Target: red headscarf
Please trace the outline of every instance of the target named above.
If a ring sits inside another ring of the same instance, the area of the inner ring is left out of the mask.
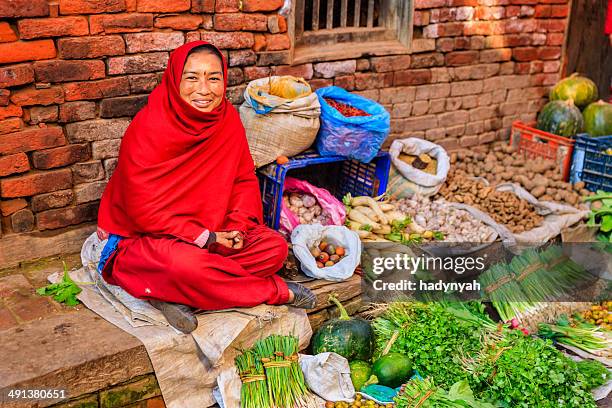
[[[250,155],[244,129],[237,111],[225,97],[219,106],[209,113],[199,111],[183,100],[178,92],[184,65],[192,48],[209,44],[203,41],[195,41],[179,47],[172,53],[161,83],[149,96],[148,103],[135,117],[126,131],[121,144],[118,165],[103,195],[99,210],[98,225],[108,232],[126,237],[134,237],[146,234],[173,236],[188,242],[194,242],[208,231],[246,230],[262,221],[262,205],[253,161]],[[227,87],[227,64],[221,53],[217,50],[223,64],[224,92]]]

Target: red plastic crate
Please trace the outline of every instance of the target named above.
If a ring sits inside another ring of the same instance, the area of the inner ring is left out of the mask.
[[[533,127],[534,123],[528,125],[519,121],[513,122],[510,143],[513,146],[518,147],[519,152],[525,152],[527,156],[532,158],[539,157],[555,161],[558,165],[564,181],[568,181],[570,173],[571,163],[575,140],[539,130]]]

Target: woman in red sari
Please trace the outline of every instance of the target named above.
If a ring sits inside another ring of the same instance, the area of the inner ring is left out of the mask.
[[[287,244],[281,235],[263,225],[261,197],[243,126],[236,110],[225,97],[227,82],[227,64],[217,48],[202,40],[181,46],[172,53],[161,83],[151,94],[145,107],[134,117],[122,140],[118,165],[102,197],[98,221],[100,238],[109,238],[98,268],[107,282],[120,286],[135,297],[148,300],[165,314],[170,324],[184,332],[193,331],[198,324],[190,308],[216,310],[234,307],[250,307],[264,303],[276,305],[287,303],[297,307],[314,308],[315,295],[303,286],[283,280],[276,275],[287,255]]]

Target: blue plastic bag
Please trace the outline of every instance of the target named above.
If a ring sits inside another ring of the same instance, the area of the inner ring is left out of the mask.
[[[335,86],[320,88],[316,91],[321,107],[321,124],[316,141],[316,147],[322,156],[340,155],[368,163],[375,157],[390,131],[390,115],[383,106],[371,100],[355,94],[350,93],[343,89]],[[329,98],[365,111],[369,116],[346,117],[326,102],[323,98]]]

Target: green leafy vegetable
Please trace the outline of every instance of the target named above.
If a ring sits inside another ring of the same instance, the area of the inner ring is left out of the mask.
[[[609,380],[612,379],[612,374],[601,362],[594,360],[582,360],[577,363],[578,370],[582,373],[585,378],[585,384],[587,385],[587,389],[591,390],[604,384]]]
[[[595,195],[584,197],[582,201],[592,202],[591,211],[587,224],[589,226],[599,226],[600,231],[597,238],[602,242],[612,242],[612,193],[601,190],[598,190]]]
[[[75,306],[79,304],[79,302],[76,297],[83,290],[69,277],[68,268],[65,262],[63,262],[64,272],[62,280],[57,283],[51,284],[37,289],[37,293],[42,296],[53,296],[53,299],[60,303],[63,303],[69,306]]]

